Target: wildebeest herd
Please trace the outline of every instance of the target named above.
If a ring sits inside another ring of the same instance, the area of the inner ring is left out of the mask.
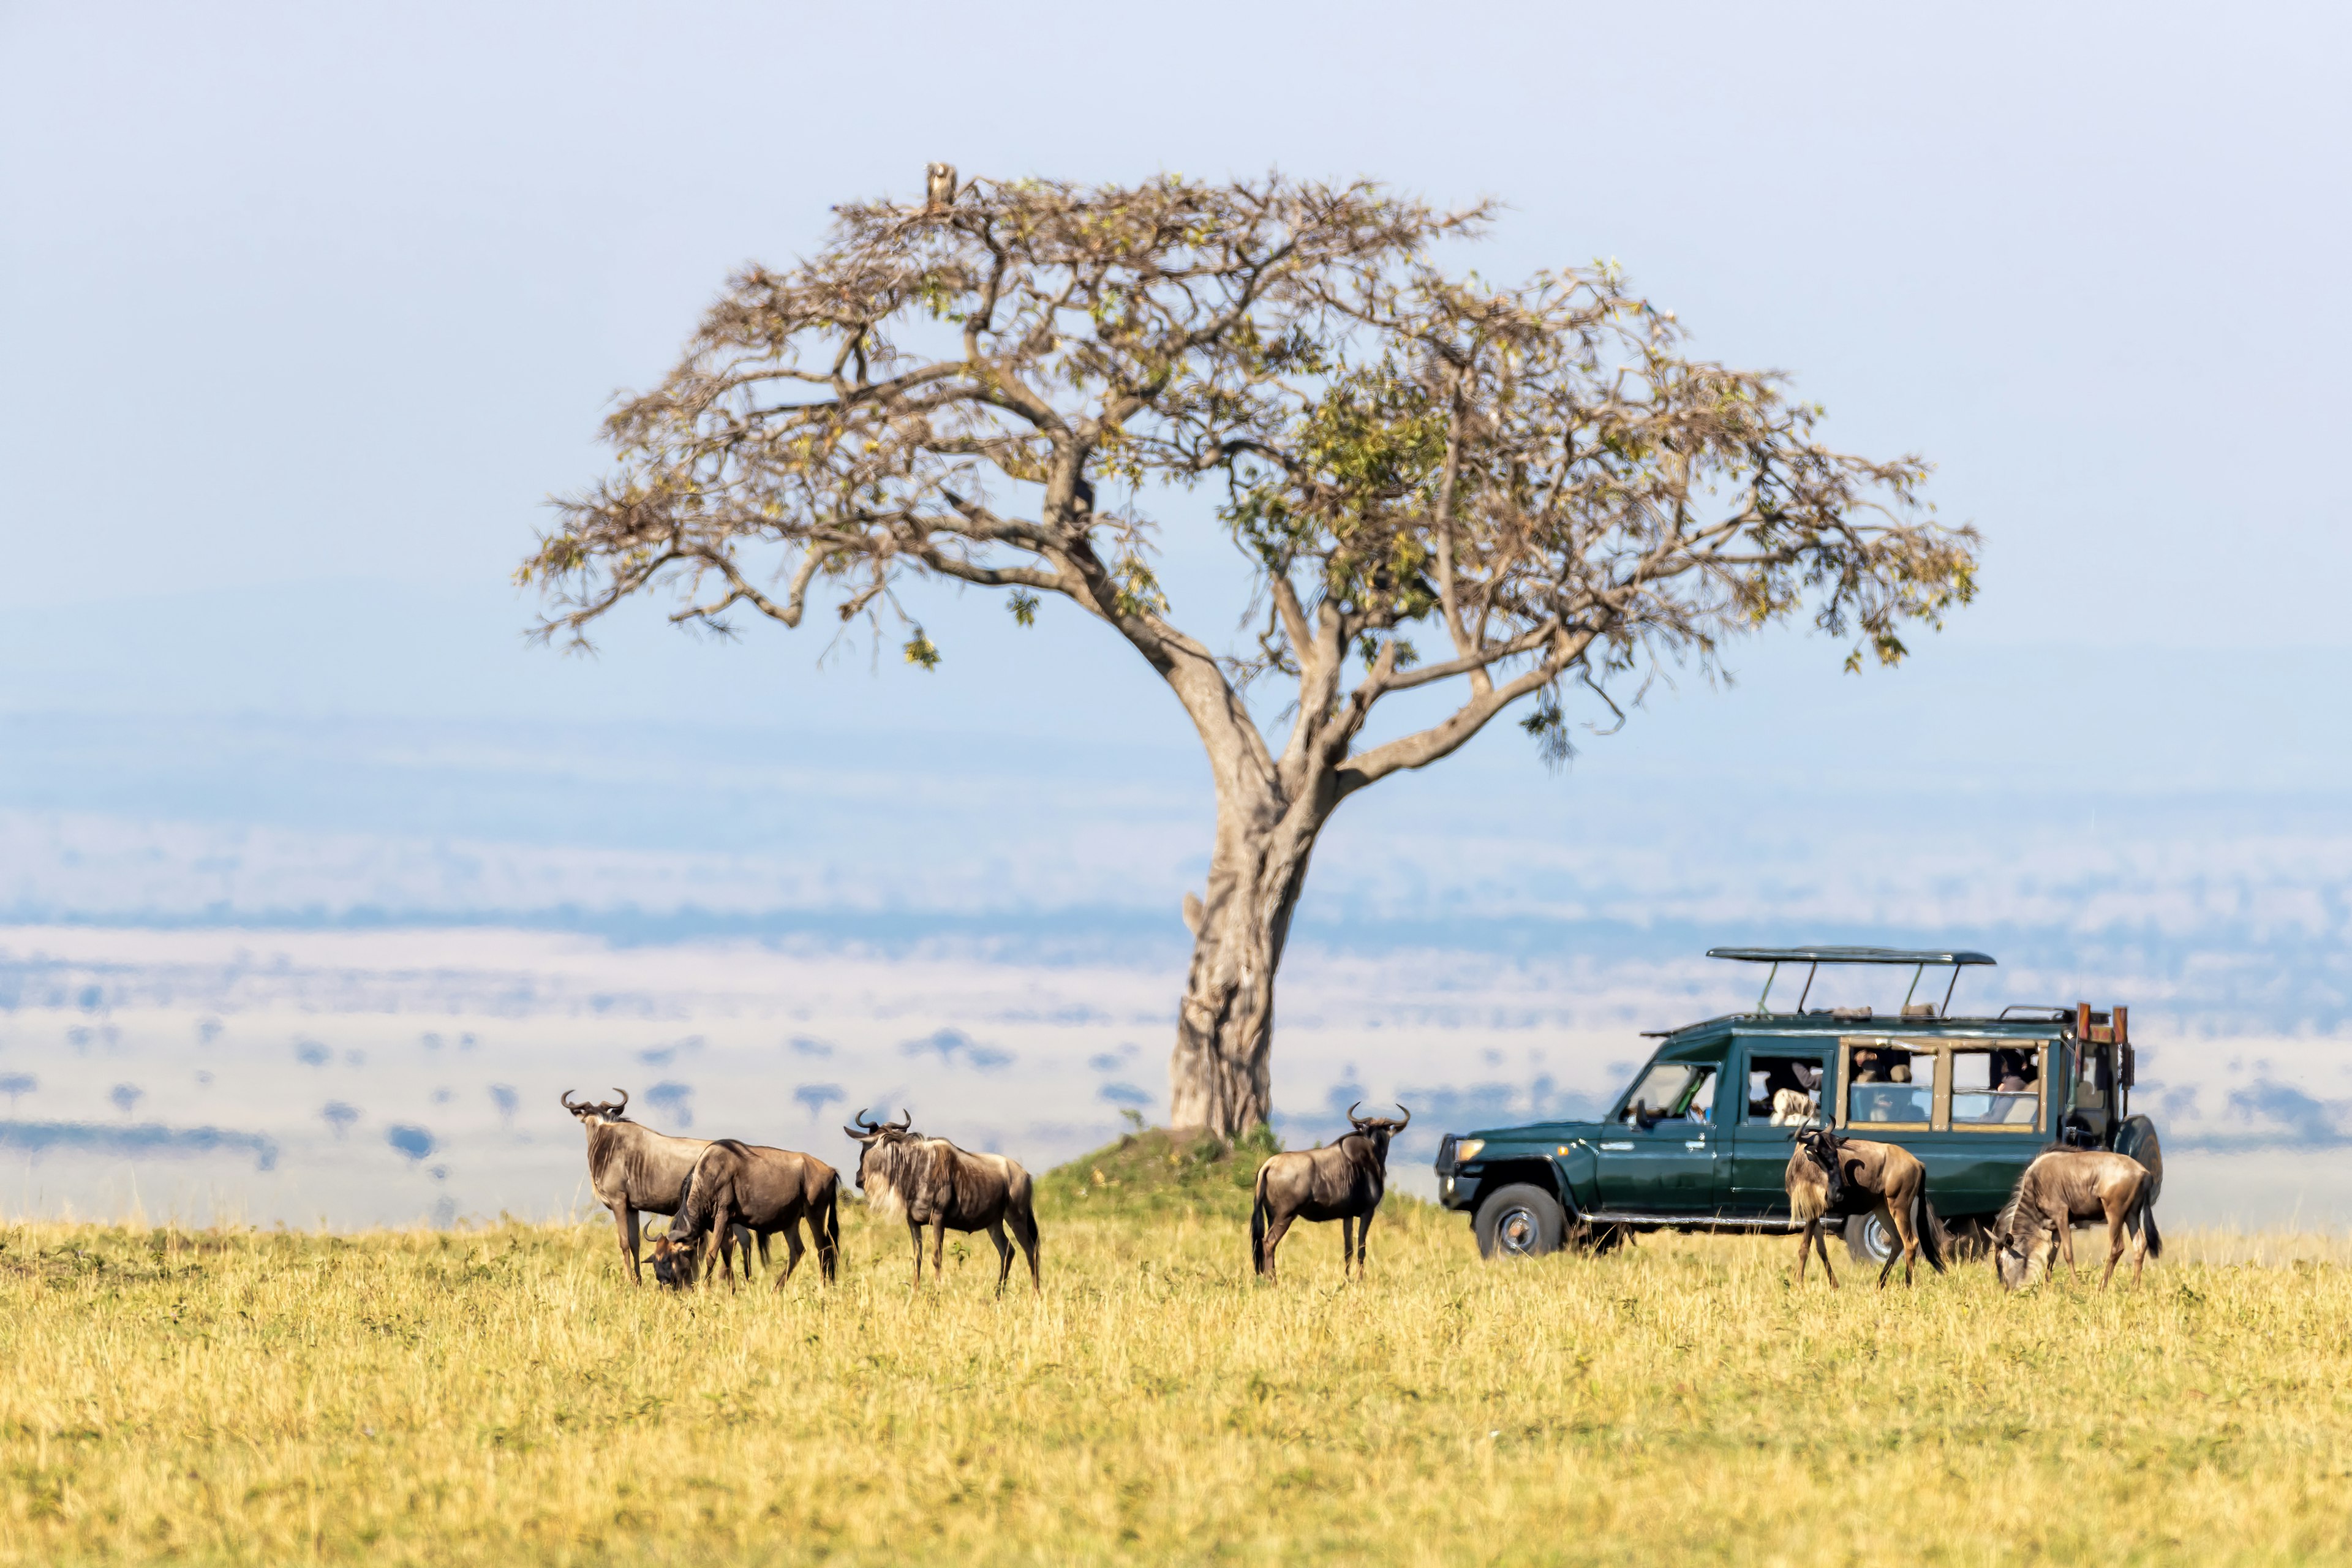
[[[640,1214],[669,1215],[673,1225],[652,1247],[657,1282],[683,1289],[719,1271],[733,1287],[736,1247],[749,1279],[752,1243],[765,1265],[772,1236],[784,1236],[788,1258],[773,1287],[781,1289],[804,1257],[803,1225],[826,1283],[835,1279],[839,1249],[839,1173],[814,1155],[729,1139],[703,1140],[663,1135],[626,1118],[627,1093],[612,1101],[561,1100],[585,1130],[592,1191],[614,1215],[620,1249],[641,1283]],[[941,1272],[946,1231],[988,1232],[999,1256],[998,1294],[1011,1276],[1016,1244],[1029,1268],[1034,1292],[1043,1289],[1032,1176],[1017,1161],[917,1132],[905,1111],[897,1121],[874,1122],[861,1112],[843,1131],[858,1147],[857,1184],[877,1214],[904,1217],[913,1247],[914,1283],[919,1289],[927,1228],[934,1276]],[[2132,1234],[2136,1281],[2147,1258],[2163,1254],[2153,1210],[2155,1181],[2138,1162],[2114,1152],[2053,1146],[2032,1162],[1990,1231],[1992,1260],[2002,1287],[2014,1291],[2063,1256],[2073,1268],[2072,1226],[2103,1219],[2108,1227],[2107,1285]],[[1944,1273],[1946,1247],[1920,1160],[1898,1145],[1844,1137],[1823,1126],[1799,1127],[1784,1180],[1800,1243],[1799,1284],[1816,1249],[1832,1289],[1836,1284],[1824,1237],[1824,1222],[1874,1214],[1897,1239],[1878,1277],[1884,1288],[1899,1255],[1908,1286],[1918,1258]],[[1255,1273],[1276,1279],[1276,1251],[1292,1223],[1341,1221],[1344,1272],[1361,1272],[1370,1224],[1385,1191],[1388,1148],[1411,1122],[1409,1110],[1397,1119],[1359,1116],[1349,1108],[1350,1131],[1328,1148],[1274,1153],[1259,1166],[1253,1186],[1249,1247]]]
[[[591,1190],[614,1215],[619,1246],[636,1280],[643,1282],[640,1215],[667,1215],[673,1225],[652,1247],[656,1281],[678,1289],[699,1283],[715,1269],[734,1283],[733,1253],[741,1246],[743,1276],[750,1279],[751,1242],[766,1264],[771,1237],[783,1235],[789,1256],[773,1286],[781,1289],[806,1252],[799,1232],[805,1224],[826,1282],[836,1276],[839,1173],[815,1156],[727,1139],[700,1140],[657,1133],[626,1117],[627,1093],[611,1101],[575,1100],[568,1089],[560,1101],[585,1128]],[[934,1275],[941,1271],[946,1231],[987,1232],[999,1253],[998,1293],[1010,1277],[1016,1245],[1028,1264],[1034,1290],[1042,1291],[1039,1237],[1031,1173],[1009,1156],[969,1151],[916,1131],[904,1111],[898,1121],[874,1122],[860,1112],[843,1131],[859,1148],[856,1183],[877,1215],[903,1216],[914,1247],[914,1283],[919,1288],[927,1228]],[[1255,1269],[1271,1279],[1276,1248],[1294,1220],[1342,1220],[1346,1268],[1362,1268],[1365,1234],[1385,1190],[1385,1162],[1391,1140],[1411,1118],[1358,1117],[1350,1108],[1351,1131],[1328,1148],[1275,1154],[1260,1167],[1254,1190],[1252,1247]]]

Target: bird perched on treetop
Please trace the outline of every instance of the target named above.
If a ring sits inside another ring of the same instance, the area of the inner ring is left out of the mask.
[[[933,212],[943,211],[954,202],[958,188],[957,171],[953,165],[946,163],[935,162],[927,165],[927,191],[926,210]]]

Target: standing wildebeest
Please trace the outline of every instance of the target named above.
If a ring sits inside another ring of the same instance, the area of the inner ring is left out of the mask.
[[[724,1139],[712,1142],[693,1169],[670,1233],[655,1242],[656,1278],[666,1284],[684,1286],[709,1271],[709,1260],[698,1257],[704,1241],[716,1236],[716,1264],[733,1288],[731,1256],[737,1227],[747,1229],[759,1242],[764,1261],[768,1238],[781,1230],[788,1245],[787,1261],[772,1287],[781,1291],[805,1254],[799,1229],[805,1219],[826,1284],[835,1280],[838,1248],[837,1174],[832,1167],[811,1155]]]
[[[709,1146],[709,1141],[663,1135],[625,1118],[629,1096],[616,1088],[617,1101],[575,1103],[567,1089],[560,1101],[585,1127],[591,1185],[597,1200],[614,1212],[620,1248],[629,1261],[635,1281],[642,1284],[643,1270],[639,1249],[639,1212],[667,1215],[676,1215],[694,1165]],[[748,1246],[743,1258],[747,1279],[751,1266]]]
[[[2003,1289],[2014,1291],[2028,1283],[2033,1272],[2030,1250],[2048,1239],[2041,1258],[2042,1271],[2047,1272],[2062,1249],[2071,1273],[2076,1268],[2071,1235],[2073,1221],[2106,1220],[2111,1248],[2100,1288],[2105,1289],[2124,1251],[2126,1226],[2136,1232],[2134,1281],[2137,1283],[2147,1257],[2161,1258],[2162,1243],[2153,1214],[2155,1181],[2147,1168],[2127,1155],[2103,1151],[2054,1148],[2043,1152],[2028,1166],[1994,1225],[1993,1261]]]
[[[1898,1251],[1904,1259],[1906,1288],[1912,1284],[1915,1261],[1922,1256],[1939,1273],[1945,1272],[1937,1221],[1927,1196],[1925,1166],[1906,1150],[1894,1144],[1842,1138],[1824,1127],[1800,1131],[1783,1177],[1794,1219],[1801,1220],[1799,1285],[1802,1284],[1811,1251],[1817,1247],[1832,1289],[1837,1288],[1823,1233],[1823,1220],[1875,1213],[1900,1239],[1899,1248],[1890,1252],[1877,1282],[1884,1289]]]
[[[933,1230],[932,1265],[935,1275],[941,1271],[945,1233],[950,1228],[967,1233],[986,1229],[1000,1254],[999,1296],[1013,1262],[1007,1230],[1017,1239],[1032,1270],[1033,1289],[1040,1293],[1039,1234],[1034,1213],[1032,1178],[1017,1162],[998,1154],[968,1152],[944,1140],[910,1131],[910,1118],[904,1110],[898,1122],[876,1124],[860,1112],[844,1132],[861,1145],[857,1181],[877,1215],[904,1214],[915,1249],[915,1286],[919,1289],[923,1247],[922,1230],[928,1224]]]
[[[1256,1273],[1276,1280],[1276,1250],[1295,1218],[1321,1223],[1336,1218],[1342,1222],[1343,1274],[1363,1268],[1365,1243],[1373,1214],[1384,1194],[1386,1157],[1391,1141],[1409,1125],[1411,1111],[1400,1104],[1402,1119],[1359,1118],[1352,1105],[1348,1115],[1354,1130],[1329,1147],[1273,1154],[1262,1163],[1255,1182],[1251,1226],[1252,1257]]]

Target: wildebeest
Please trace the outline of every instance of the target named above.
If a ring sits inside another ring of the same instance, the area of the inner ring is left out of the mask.
[[[1400,1104],[1402,1118],[1359,1117],[1353,1105],[1348,1114],[1353,1130],[1328,1147],[1275,1153],[1262,1163],[1255,1176],[1251,1221],[1252,1259],[1257,1275],[1276,1279],[1276,1251],[1294,1219],[1321,1222],[1338,1219],[1342,1223],[1343,1274],[1362,1269],[1370,1224],[1385,1191],[1385,1162],[1391,1141],[1409,1125],[1411,1111]]]
[[[963,1151],[948,1141],[912,1131],[908,1114],[897,1122],[875,1123],[860,1112],[844,1132],[861,1145],[857,1180],[877,1215],[903,1214],[914,1246],[916,1288],[920,1288],[924,1226],[932,1227],[932,1265],[935,1275],[942,1269],[945,1231],[987,1231],[1000,1256],[997,1292],[1001,1295],[1013,1261],[1007,1229],[1018,1241],[1032,1271],[1033,1289],[1041,1294],[1039,1240],[1030,1174],[1015,1161],[998,1154]]]
[[[2029,1282],[2034,1273],[2032,1248],[2041,1248],[2041,1271],[2047,1272],[2062,1249],[2071,1273],[2076,1267],[2071,1240],[2073,1222],[2105,1219],[2109,1230],[2109,1255],[2100,1288],[2106,1289],[2125,1248],[2126,1226],[2136,1232],[2134,1281],[2138,1281],[2147,1258],[2161,1258],[2162,1243],[2153,1213],[2155,1183],[2147,1169],[2129,1156],[2105,1151],[2056,1147],[2044,1151],[2030,1163],[1994,1225],[1992,1258],[2003,1289],[2014,1291]]]
[[[732,1286],[731,1254],[738,1227],[757,1237],[764,1262],[769,1237],[781,1231],[789,1247],[785,1266],[772,1285],[782,1290],[806,1252],[799,1230],[805,1220],[824,1281],[830,1284],[835,1278],[838,1250],[837,1174],[831,1166],[809,1154],[723,1139],[712,1142],[694,1168],[670,1232],[656,1242],[656,1274],[663,1283],[684,1286],[709,1268],[700,1250],[715,1236],[717,1266]]]
[[[1938,1223],[1927,1195],[1925,1166],[1906,1150],[1894,1144],[1843,1138],[1826,1128],[1810,1128],[1799,1131],[1783,1177],[1793,1217],[1801,1221],[1799,1285],[1802,1284],[1811,1252],[1817,1248],[1832,1289],[1837,1287],[1824,1237],[1824,1220],[1875,1214],[1901,1241],[1886,1259],[1877,1283],[1884,1289],[1898,1252],[1904,1260],[1906,1289],[1912,1283],[1915,1261],[1922,1256],[1938,1274],[1945,1272]]]
[[[695,1164],[709,1146],[709,1141],[663,1135],[625,1118],[628,1093],[616,1088],[617,1101],[575,1103],[568,1089],[560,1101],[585,1127],[591,1186],[598,1201],[614,1212],[620,1247],[639,1284],[644,1280],[639,1244],[639,1213],[675,1215]],[[747,1278],[751,1265],[748,1247],[744,1258]]]

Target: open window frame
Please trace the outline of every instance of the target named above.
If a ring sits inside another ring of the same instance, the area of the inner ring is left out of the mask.
[[[2050,1127],[2052,1073],[2058,1062],[2057,1041],[1979,1037],[1929,1038],[1889,1035],[1840,1036],[1837,1044],[1837,1126],[1842,1132],[1955,1132],[2012,1137],[2041,1134]],[[2035,1118],[2031,1123],[1964,1121],[1956,1125],[1951,1117],[1955,1055],[1995,1051],[2032,1051],[2035,1063]],[[1934,1080],[1929,1120],[1899,1121],[1855,1121],[1852,1118],[1855,1051],[1897,1051],[1909,1056],[1934,1058]]]

